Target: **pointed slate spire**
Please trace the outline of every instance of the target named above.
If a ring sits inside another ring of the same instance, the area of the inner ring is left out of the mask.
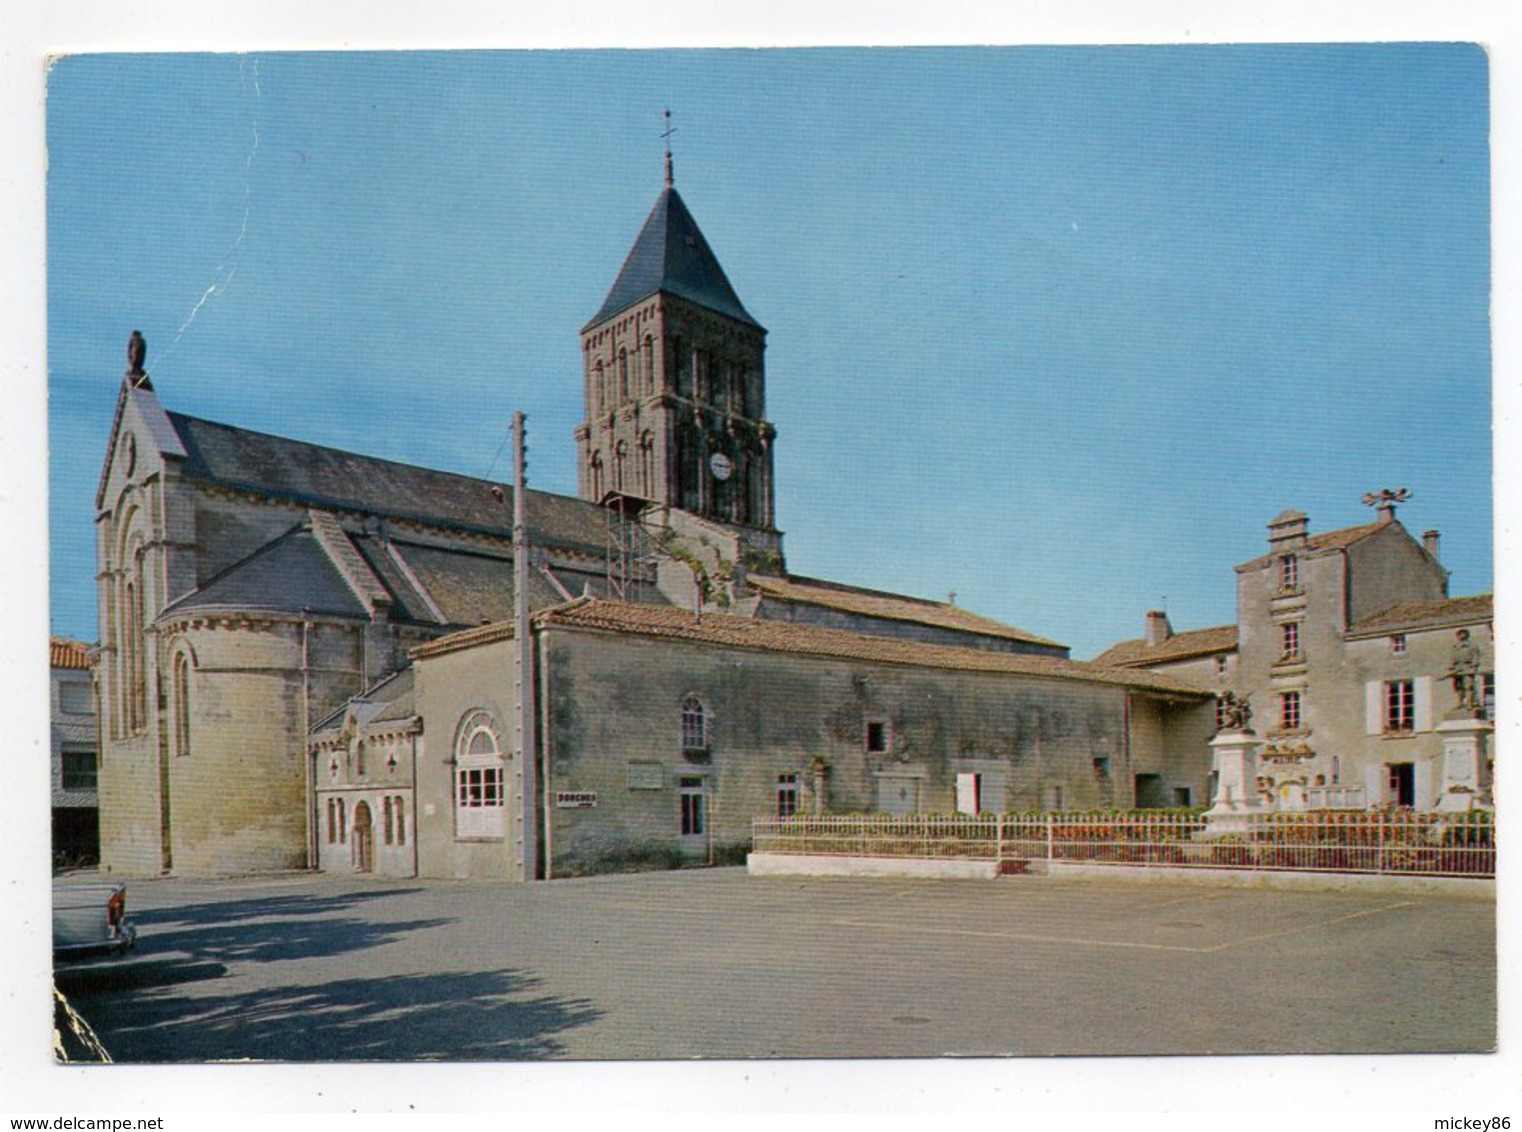
[[[656,292],[670,293],[749,325],[760,326],[744,308],[697,224],[674,187],[668,182],[655,203],[605,300],[595,316],[582,329],[587,330]]]

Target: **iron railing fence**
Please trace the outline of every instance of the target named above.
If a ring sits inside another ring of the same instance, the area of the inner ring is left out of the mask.
[[[752,847],[757,852],[846,856],[998,859],[1002,854],[999,835],[1004,819],[998,815],[961,816],[867,814],[754,820]]]
[[[1372,812],[1320,811],[1258,815],[1237,819],[1228,832],[1212,828],[1202,812],[1067,813],[945,816],[868,814],[755,819],[752,844],[755,852],[869,857],[976,858],[1007,862],[1056,861],[1123,866],[1162,865],[1191,868],[1310,871],[1443,876],[1493,877],[1495,872],[1494,821],[1489,812],[1447,814],[1392,810]]]

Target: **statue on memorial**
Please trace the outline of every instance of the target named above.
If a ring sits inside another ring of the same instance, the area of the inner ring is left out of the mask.
[[[145,372],[143,367],[146,355],[146,342],[139,330],[133,330],[127,346],[128,376],[138,376]]]
[[[1458,629],[1456,633],[1448,672],[1456,699],[1456,706],[1459,711],[1472,715],[1478,715],[1480,710],[1479,672],[1481,660],[1479,647],[1470,640],[1470,632],[1466,629]]]
[[[1221,721],[1221,731],[1230,730],[1245,731],[1250,730],[1251,712],[1247,697],[1239,697],[1233,692],[1229,690],[1222,693],[1219,699]]]

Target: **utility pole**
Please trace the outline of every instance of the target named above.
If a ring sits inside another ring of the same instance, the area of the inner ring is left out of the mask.
[[[515,720],[520,772],[521,870],[519,880],[537,879],[537,799],[535,753],[535,688],[529,600],[529,547],[526,525],[526,460],[525,415],[518,410],[513,417],[514,470],[514,495],[512,540],[514,564],[514,638]]]

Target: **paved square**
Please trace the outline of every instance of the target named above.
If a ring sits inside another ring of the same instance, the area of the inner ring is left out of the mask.
[[[141,930],[139,953],[122,963],[60,973],[60,983],[118,1061],[774,1057],[1478,1051],[1493,1047],[1496,1027],[1494,903],[1484,899],[1210,888],[1020,877],[989,881],[904,881],[843,878],[761,878],[723,869],[565,880],[532,886],[428,881],[366,883],[309,877],[217,882],[154,879],[129,884],[131,911]]]

